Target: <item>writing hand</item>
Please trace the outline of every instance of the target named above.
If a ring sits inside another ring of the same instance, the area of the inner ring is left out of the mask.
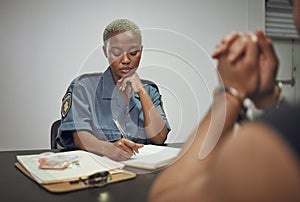
[[[131,155],[133,155],[134,152],[139,153],[139,149],[143,147],[145,145],[141,144],[135,143],[133,141],[123,138],[121,138],[121,139],[113,143],[115,146],[130,154]]]

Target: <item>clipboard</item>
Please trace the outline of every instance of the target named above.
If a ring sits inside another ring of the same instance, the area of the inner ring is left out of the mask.
[[[136,174],[132,172],[124,170],[114,171],[114,170],[97,173],[94,174],[85,178],[80,178],[77,180],[59,182],[46,184],[42,184],[38,183],[30,173],[23,167],[21,163],[17,162],[15,162],[15,166],[24,174],[32,180],[48,191],[54,193],[62,193],[74,191],[84,189],[98,187],[102,187],[109,184],[121,181],[132,179],[136,177]]]

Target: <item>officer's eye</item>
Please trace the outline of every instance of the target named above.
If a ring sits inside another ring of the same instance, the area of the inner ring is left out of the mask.
[[[121,53],[119,52],[112,52],[112,54],[116,57],[122,56],[121,55]]]
[[[130,53],[131,56],[136,56],[138,52],[139,51],[133,51],[131,52]]]

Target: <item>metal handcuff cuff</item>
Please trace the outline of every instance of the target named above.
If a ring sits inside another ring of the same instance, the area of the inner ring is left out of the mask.
[[[226,92],[230,94],[234,97],[235,97],[240,101],[242,108],[239,113],[238,122],[245,121],[243,120],[248,120],[247,113],[247,108],[244,103],[244,100],[235,88],[223,86],[217,87],[214,93],[215,95],[221,93]],[[284,100],[284,96],[282,94],[282,85],[283,85],[281,81],[277,81],[275,82],[279,89],[279,93],[277,97],[276,96],[276,101],[268,108],[272,108],[275,106],[276,109],[279,109],[280,105],[282,104]],[[268,109],[264,109],[267,111],[268,111]]]
[[[226,92],[230,94],[234,97],[238,99],[241,104],[242,108],[239,113],[238,122],[243,121],[241,120],[246,120],[248,119],[246,115],[247,109],[244,105],[244,99],[242,97],[235,88],[223,86],[219,86],[221,87],[216,88],[214,92],[214,96],[215,95]]]

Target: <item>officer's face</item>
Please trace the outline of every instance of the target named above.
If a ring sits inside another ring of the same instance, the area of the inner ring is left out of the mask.
[[[111,69],[114,80],[116,82],[122,77],[128,73],[132,69],[138,67],[142,53],[142,49],[141,40],[137,33],[128,31],[130,32],[119,32],[112,34],[111,38],[107,42],[106,48],[104,46],[104,51],[105,55],[108,59]]]

